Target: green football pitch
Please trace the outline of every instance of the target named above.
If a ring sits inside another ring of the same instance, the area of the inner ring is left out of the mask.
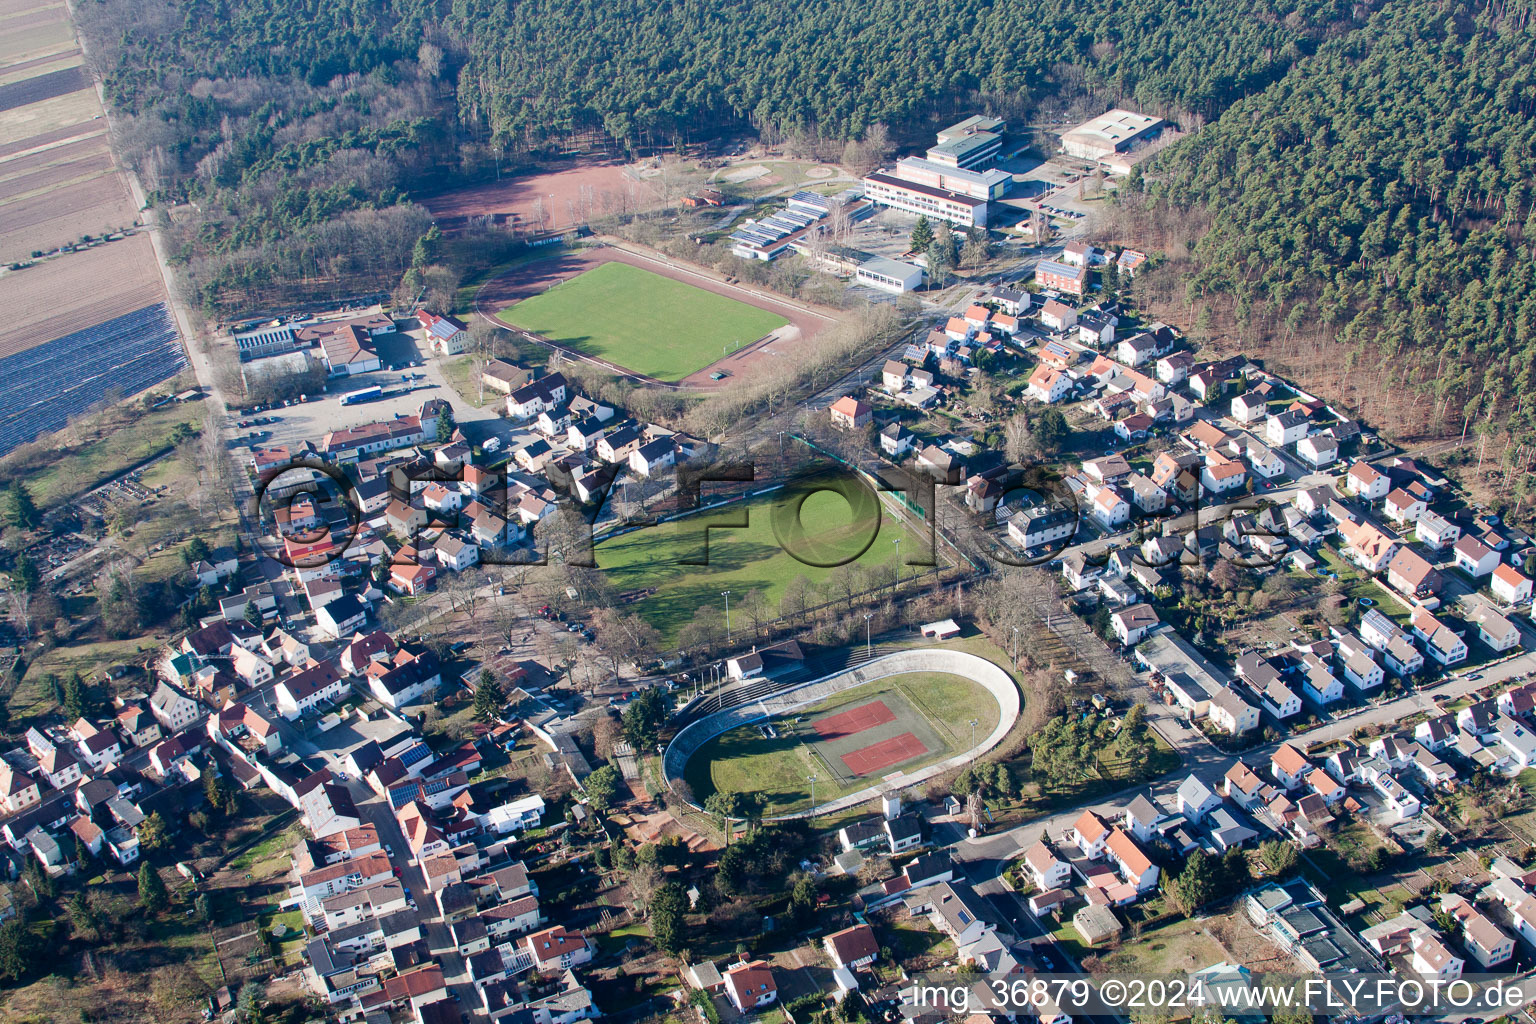
[[[714,791],[763,793],[769,815],[795,812],[811,805],[809,776],[816,775],[815,798],[818,805],[878,783],[888,771],[913,772],[969,748],[972,742],[971,720],[977,721],[973,736],[984,739],[998,723],[999,705],[983,687],[967,678],[941,673],[912,673],[885,678],[842,692],[814,705],[772,720],[738,727],[707,742],[690,758],[682,773],[700,804]],[[921,755],[862,776],[852,774],[840,756],[904,731],[916,734],[926,749]],[[878,700],[889,713],[890,721],[832,741],[818,733],[817,725],[848,710],[863,707]]]
[[[613,587],[632,602],[629,607],[661,632],[665,644],[675,644],[679,629],[705,608],[724,624],[724,590],[730,590],[732,627],[738,636],[748,635],[751,625],[741,604],[751,590],[760,592],[770,619],[779,617],[784,591],[797,576],[804,576],[812,589],[806,604],[814,605],[838,599],[842,569],[823,565],[858,553],[848,566],[865,589],[871,569],[889,574],[899,555],[902,580],[928,571],[928,566],[904,564],[928,556],[927,531],[919,535],[881,508],[877,533],[869,540],[875,524],[856,520],[860,514],[838,493],[819,491],[806,498],[800,507],[798,521],[816,552],[806,552],[792,540],[783,544],[773,525],[776,507],[782,524],[796,500],[784,491],[666,523],[645,527],[597,544],[595,561]],[[792,548],[819,565],[808,564],[785,548]],[[724,523],[740,523],[745,515],[745,528],[725,528]],[[937,563],[946,564],[942,553],[935,553]]]
[[[498,319],[641,374],[673,383],[789,323],[785,317],[624,263],[609,262],[568,279],[499,313]]]

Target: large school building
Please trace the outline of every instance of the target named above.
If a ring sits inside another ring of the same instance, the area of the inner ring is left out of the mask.
[[[989,167],[1000,155],[1006,123],[996,118],[975,116],[943,130],[938,135],[938,143],[922,157],[908,157],[898,160],[893,168],[884,168],[864,178],[866,197],[879,204],[911,213],[942,219],[961,227],[986,226],[989,202],[1002,198],[1012,183],[1011,173]]]

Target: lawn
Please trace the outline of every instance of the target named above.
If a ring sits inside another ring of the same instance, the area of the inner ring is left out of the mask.
[[[812,606],[844,597],[834,589],[840,573],[895,565],[899,537],[902,562],[918,560],[928,551],[927,539],[897,522],[883,507],[874,539],[864,546],[873,528],[837,493],[820,491],[807,498],[799,510],[799,522],[816,550],[814,556],[802,550],[801,555],[819,563],[855,555],[847,567],[828,568],[808,564],[785,549],[771,520],[777,507],[782,520],[794,502],[782,492],[667,523],[645,527],[597,544],[595,559],[616,590],[633,601],[633,609],[662,633],[664,647],[674,646],[679,629],[701,609],[718,609],[724,618],[723,591],[730,590],[732,628],[739,633],[749,632],[752,623],[741,602],[755,589],[765,601],[768,619],[778,618],[785,589],[797,576],[804,576],[813,590],[807,600]],[[925,573],[929,567],[903,564],[899,567],[902,579]]]
[[[53,674],[64,680],[72,672],[79,672],[85,680],[112,666],[132,662],[157,645],[156,636],[148,635],[124,640],[108,640],[56,647],[40,654],[28,667],[22,680],[10,695],[8,705],[12,721],[19,721],[47,714],[58,706],[54,694],[44,682],[46,675]]]
[[[779,738],[766,739],[755,724],[734,729],[706,743],[687,764],[684,777],[700,802],[717,789],[730,792],[761,792],[766,798],[768,815],[791,812],[810,805],[809,775],[817,775],[815,797],[819,804],[879,782],[878,774],[838,781],[809,742],[816,742],[816,734],[808,723],[798,727],[791,721],[775,722]],[[794,717],[809,718],[844,707],[854,706],[885,698],[895,710],[904,700],[943,743],[904,766],[910,772],[951,755],[969,744],[971,719],[977,720],[975,735],[982,739],[996,726],[999,710],[979,685],[963,677],[936,673],[914,673],[886,678],[843,692],[797,712]],[[862,746],[855,737],[848,746]]]
[[[505,397],[500,392],[487,388],[482,388],[481,382],[475,378],[476,359],[471,356],[463,356],[452,360],[444,360],[439,364],[446,380],[466,403],[476,408],[482,408],[488,402],[494,406]]]
[[[676,381],[787,324],[784,317],[623,263],[605,263],[527,299],[498,314],[500,320],[662,381]]]
[[[194,430],[200,427],[201,407],[197,405],[170,405],[148,413],[126,403],[84,422],[75,432],[87,438],[79,443],[60,446],[48,461],[15,469],[15,459],[0,464],[0,478],[22,480],[29,486],[38,505],[44,508],[61,503],[97,486],[140,462],[170,449],[169,433],[176,423],[184,423]],[[43,438],[44,445],[52,443],[49,438]]]
[[[1112,952],[1102,953],[1107,968],[1112,972],[1137,975],[1168,974],[1181,975],[1228,959],[1227,950],[1209,933],[1204,920],[1176,919],[1157,928],[1144,931],[1139,938],[1128,941]]]

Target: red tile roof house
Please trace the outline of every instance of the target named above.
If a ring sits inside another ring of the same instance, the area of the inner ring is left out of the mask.
[[[878,957],[878,942],[871,927],[862,923],[825,936],[824,945],[829,956],[838,967],[853,969],[873,963]]]
[[[590,962],[593,956],[591,947],[580,933],[568,931],[564,926],[558,925],[525,937],[526,945],[536,967],[540,969],[563,969]]]
[[[416,596],[428,589],[437,572],[433,566],[414,564],[396,564],[391,567],[391,583],[404,592]]]
[[[726,994],[733,1006],[742,1014],[771,1004],[777,1000],[777,986],[770,966],[766,961],[739,962],[725,973]]]
[[[833,426],[848,429],[863,429],[870,421],[872,412],[869,406],[861,401],[850,396],[843,396],[833,403],[830,409],[830,417]]]
[[[1517,570],[1507,564],[1501,564],[1493,570],[1489,586],[1494,595],[1507,604],[1517,604],[1529,599],[1532,594],[1532,581]]]

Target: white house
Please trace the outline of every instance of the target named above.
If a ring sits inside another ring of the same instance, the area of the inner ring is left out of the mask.
[[[1038,890],[1046,892],[1062,887],[1070,881],[1072,874],[1072,869],[1069,861],[1058,855],[1054,847],[1043,839],[1036,842],[1025,854],[1025,864],[1030,872]]]
[[[1430,510],[1421,514],[1416,523],[1415,529],[1417,540],[1438,551],[1442,551],[1453,545],[1460,539],[1461,532],[1458,524]]]
[[[740,962],[728,969],[724,977],[726,995],[739,1014],[753,1013],[775,1002],[777,998],[777,987],[771,966],[767,961],[757,960],[749,962]]]
[[[1113,487],[1102,487],[1094,497],[1092,505],[1092,515],[1101,526],[1112,530],[1127,522],[1130,517],[1130,506]]]
[[[1518,604],[1529,600],[1532,595],[1532,581],[1510,565],[1500,563],[1492,572],[1489,585],[1494,596],[1508,605]]]
[[[1088,810],[1083,812],[1074,824],[1069,837],[1085,858],[1096,859],[1102,855],[1109,833],[1109,827],[1094,811]]]
[[[1345,486],[1348,493],[1372,502],[1384,498],[1391,490],[1391,478],[1363,460],[1352,465],[1346,477]]]
[[[1259,712],[1229,685],[1222,688],[1211,695],[1209,716],[1212,723],[1229,735],[1241,735],[1257,727],[1259,723]]]
[[[347,594],[326,603],[315,609],[316,622],[324,634],[333,640],[352,635],[365,624],[367,619],[367,606],[353,595]]]
[[[179,732],[189,726],[198,714],[198,704],[185,695],[161,681],[149,699],[151,712],[159,724],[169,733]]]
[[[1031,397],[1048,404],[1053,404],[1061,400],[1071,389],[1071,380],[1065,371],[1041,365],[1030,376],[1026,393]]]
[[[1491,648],[1498,653],[1520,646],[1520,635],[1518,629],[1510,620],[1490,608],[1484,607],[1475,615],[1480,638]]]
[[[1249,392],[1232,399],[1230,410],[1231,418],[1239,423],[1248,424],[1265,417],[1267,413],[1267,397],[1256,392]]]
[[[670,437],[660,437],[643,445],[631,453],[628,460],[631,471],[641,477],[648,478],[665,468],[676,464],[678,457],[678,448],[676,442]]]
[[[1395,488],[1387,495],[1383,507],[1384,514],[1390,519],[1401,526],[1416,522],[1428,509],[1427,501],[1400,488]]]
[[[1338,458],[1338,442],[1331,434],[1321,433],[1307,436],[1296,442],[1296,451],[1298,456],[1314,468],[1322,468],[1336,462]]]
[[[1125,881],[1135,886],[1138,893],[1148,892],[1158,885],[1159,869],[1140,848],[1129,834],[1119,828],[1113,828],[1106,841],[1105,850],[1108,859],[1115,863]]]
[[[1450,666],[1466,659],[1468,651],[1463,639],[1427,610],[1421,610],[1412,617],[1411,625],[1414,635],[1424,642],[1426,651],[1431,658],[1442,665]]]
[[[1287,410],[1269,416],[1266,420],[1266,436],[1270,445],[1280,447],[1296,443],[1306,437],[1309,426],[1309,422],[1305,416],[1295,411]]]
[[[1477,538],[1468,535],[1460,538],[1453,547],[1455,565],[1476,579],[1491,574],[1500,562],[1499,554]]]
[[[1178,787],[1176,796],[1178,809],[1191,823],[1199,824],[1208,813],[1221,805],[1221,798],[1199,779],[1191,773]]]
[[[1142,640],[1148,633],[1159,625],[1159,619],[1154,609],[1146,603],[1137,603],[1112,613],[1110,618],[1112,630],[1124,646],[1133,646]]]
[[[1060,331],[1068,329],[1076,325],[1077,321],[1077,312],[1071,307],[1056,300],[1047,300],[1042,308],[1040,315],[1040,322],[1047,328],[1054,331]]]
[[[1243,464],[1235,460],[1228,459],[1214,452],[1208,452],[1201,473],[1201,483],[1205,490],[1213,494],[1222,494],[1234,491],[1243,487],[1247,478],[1246,470]]]
[[[1313,767],[1312,763],[1293,746],[1287,743],[1281,745],[1271,757],[1270,764],[1271,773],[1281,787],[1288,791],[1296,790]]]
[[[278,712],[291,720],[311,710],[323,702],[339,698],[347,688],[344,680],[333,662],[326,662],[294,674],[278,682],[272,690]]]

